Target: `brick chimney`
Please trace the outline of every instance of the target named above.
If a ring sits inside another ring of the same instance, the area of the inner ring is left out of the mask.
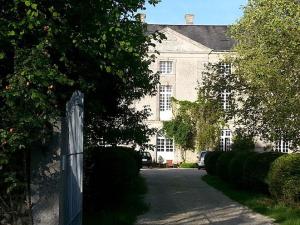
[[[192,14],[185,14],[185,17],[186,25],[193,25],[194,23],[194,15]]]

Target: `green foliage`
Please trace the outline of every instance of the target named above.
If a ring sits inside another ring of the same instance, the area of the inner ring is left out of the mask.
[[[300,224],[300,211],[299,207],[293,207],[287,206],[277,202],[272,199],[267,195],[263,195],[252,191],[242,190],[237,190],[231,185],[214,176],[205,175],[201,178],[207,183],[218,190],[219,190],[230,198],[248,207],[254,211],[272,218],[274,219],[276,224],[287,225],[296,225]]]
[[[266,152],[264,153],[257,153],[249,156],[246,160],[244,166],[244,173],[243,180],[245,187],[265,193],[268,193],[268,186],[267,179],[268,173],[274,160],[282,155],[281,153],[273,152]]]
[[[52,134],[53,127],[64,113],[66,102],[74,91],[80,89],[85,95],[85,145],[93,146],[102,141],[108,144],[135,144],[144,145],[148,140],[148,134],[152,134],[155,130],[149,128],[142,122],[149,114],[148,109],[137,111],[131,107],[132,103],[146,95],[154,94],[156,85],[158,81],[158,74],[154,73],[148,67],[154,60],[156,56],[148,54],[149,48],[154,46],[150,39],[160,41],[163,36],[157,33],[146,35],[146,26],[138,19],[137,12],[144,8],[144,0],[131,1],[99,0],[91,2],[87,1],[73,1],[59,0],[55,1],[37,0],[1,1],[0,22],[0,167],[0,183],[12,184],[1,186],[0,192],[4,199],[11,197],[14,201],[13,188],[29,181],[29,153],[32,148],[48,139]],[[157,4],[157,0],[150,0],[150,4]],[[11,196],[6,196],[7,191],[11,192]],[[11,213],[16,209],[9,209]],[[31,203],[27,201],[29,208]]]
[[[145,213],[149,207],[144,201],[143,196],[147,191],[146,181],[140,176],[136,179],[134,188],[130,192],[126,194],[126,197],[118,209],[112,210],[103,210],[100,212],[88,212],[84,211],[83,220],[83,225],[97,225],[101,224],[110,225],[120,224],[125,225],[131,225],[135,223],[138,215]]]
[[[223,65],[227,64],[232,66],[232,59],[228,56],[223,60],[221,60],[217,63],[209,63],[206,67],[205,71],[202,73],[203,77],[202,78],[201,89],[203,93],[206,93],[206,95],[215,100],[215,107],[221,107],[222,97],[222,93],[225,91],[230,94],[227,97],[229,105],[229,108],[223,109],[222,107],[222,117],[225,122],[229,120],[235,115],[236,101],[236,94],[239,89],[237,88],[239,81],[235,73],[230,68],[227,72]]]
[[[134,186],[139,173],[140,163],[138,152],[133,150],[134,149],[117,147],[105,148],[98,147],[86,150],[85,163],[85,180],[84,187],[85,209],[88,211],[99,211],[102,209],[116,209],[122,202],[126,196]]]
[[[268,175],[268,179],[269,189],[272,196],[276,199],[284,202],[288,204],[300,203],[300,154],[290,154],[288,155],[284,155],[276,159],[273,163],[270,170]]]
[[[200,150],[210,149],[214,149],[219,143],[220,133],[221,128],[224,126],[223,117],[223,112],[221,108],[219,103],[220,101],[205,93],[205,91],[199,87],[198,98],[196,102],[198,106],[193,112],[193,116],[196,120],[196,127],[197,131],[196,136],[196,148]]]
[[[225,181],[228,181],[230,176],[229,172],[229,168],[231,161],[233,158],[237,153],[233,151],[228,151],[230,152],[225,152],[221,155],[218,158],[216,162],[216,175],[218,176]]]
[[[168,137],[174,138],[175,143],[185,150],[190,149],[194,149],[195,145],[195,134],[196,132],[195,127],[195,123],[191,117],[190,112],[191,108],[194,107],[194,104],[190,102],[186,101],[179,101],[175,100],[173,101],[175,104],[179,104],[179,108],[175,117],[175,118],[170,121],[165,121],[163,124],[163,128]]]
[[[300,70],[300,35],[299,37],[300,29],[299,23],[300,19],[300,5],[298,0],[250,0],[244,10],[244,15],[236,24],[231,27],[231,35],[236,41],[236,45],[234,49],[238,56],[233,60],[237,82],[233,86],[237,93],[237,97],[239,104],[236,104],[237,123],[243,126],[248,133],[257,134],[272,141],[281,139],[290,140],[294,147],[300,144],[300,139],[299,133],[300,125],[300,110],[299,112],[300,98],[299,94],[300,81],[298,78]]]
[[[225,152],[219,151],[210,151],[212,152],[207,152],[207,153],[204,160],[206,172],[211,175],[216,175],[217,173],[216,169],[216,165],[218,158]]]
[[[184,162],[186,163],[181,163],[179,167],[182,168],[197,168],[197,163],[188,163]]]
[[[255,147],[255,144],[253,140],[253,137],[249,136],[245,136],[239,132],[236,132],[236,134],[233,140],[233,144],[231,146],[232,151],[253,151]]]
[[[256,154],[255,152],[243,151],[238,151],[232,158],[228,166],[228,171],[229,179],[230,183],[231,183],[238,187],[243,187],[244,185],[243,181],[244,177],[244,166],[246,159],[252,155]]]
[[[256,193],[267,194],[271,193],[271,195],[275,201],[294,206],[298,206],[300,201],[300,191],[299,187],[300,175],[300,155],[296,153],[290,154],[284,154],[276,152],[269,152],[261,153],[245,151],[219,152],[209,152],[205,159],[205,165],[208,175],[216,175],[221,179],[231,184],[236,188],[241,188],[245,190],[255,191]]]
[[[220,108],[216,107],[216,100],[205,95],[202,89],[199,88],[197,101],[193,102],[185,101],[180,101],[173,98],[173,102],[174,114],[175,116],[173,120],[165,122],[163,128],[168,136],[174,138],[175,143],[185,150],[190,149],[210,149],[214,148],[217,144],[219,139],[219,134],[222,123],[222,112]]]

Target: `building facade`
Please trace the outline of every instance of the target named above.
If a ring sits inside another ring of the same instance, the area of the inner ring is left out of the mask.
[[[157,41],[155,49],[160,53],[157,57],[156,61],[151,65],[151,69],[155,72],[160,71],[160,83],[157,95],[152,97],[148,96],[136,103],[136,108],[140,109],[145,106],[151,107],[151,115],[146,122],[151,127],[156,127],[159,131],[156,135],[151,137],[150,144],[155,145],[155,150],[150,152],[155,162],[164,162],[171,161],[176,164],[182,162],[182,151],[176,147],[173,140],[165,136],[162,131],[163,121],[172,120],[172,111],[171,98],[174,97],[179,100],[195,101],[197,97],[197,87],[202,78],[205,67],[208,63],[219,63],[227,54],[232,54],[231,50],[235,42],[226,35],[229,26],[219,25],[193,25],[193,15],[185,15],[186,25],[161,25],[147,24],[149,34],[158,30],[165,35],[167,39],[159,43]],[[227,126],[221,131],[220,144],[220,148],[225,151],[229,150],[232,141],[233,133],[233,127]],[[186,151],[186,161],[194,163],[197,159],[197,150],[194,152]],[[225,110],[228,105],[228,97],[229,93],[224,92],[222,95],[222,105]],[[223,64],[224,72],[230,72],[231,66]],[[258,142],[257,149],[262,148],[263,144]],[[282,144],[277,148],[287,147]]]

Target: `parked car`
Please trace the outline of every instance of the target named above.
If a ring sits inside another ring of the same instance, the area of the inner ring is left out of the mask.
[[[198,160],[197,165],[199,170],[202,168],[206,167],[205,166],[204,162],[205,156],[207,152],[208,151],[203,151],[199,152],[199,155],[197,156]]]
[[[141,151],[140,153],[142,162],[142,166],[146,166],[150,167],[152,164],[152,158],[150,153],[145,151]]]

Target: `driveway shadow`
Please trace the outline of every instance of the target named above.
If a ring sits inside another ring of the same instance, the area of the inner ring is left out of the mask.
[[[136,225],[159,225],[163,224],[178,225],[184,224],[193,225],[209,224],[228,225],[269,225],[274,224],[273,220],[253,212],[249,209],[233,201],[201,180],[201,176],[205,174],[205,171],[199,171],[196,169],[177,169],[159,170],[153,169],[151,170],[143,170],[142,174],[146,179],[149,191],[146,197],[146,201],[150,204],[150,210],[145,214],[139,217]]]

